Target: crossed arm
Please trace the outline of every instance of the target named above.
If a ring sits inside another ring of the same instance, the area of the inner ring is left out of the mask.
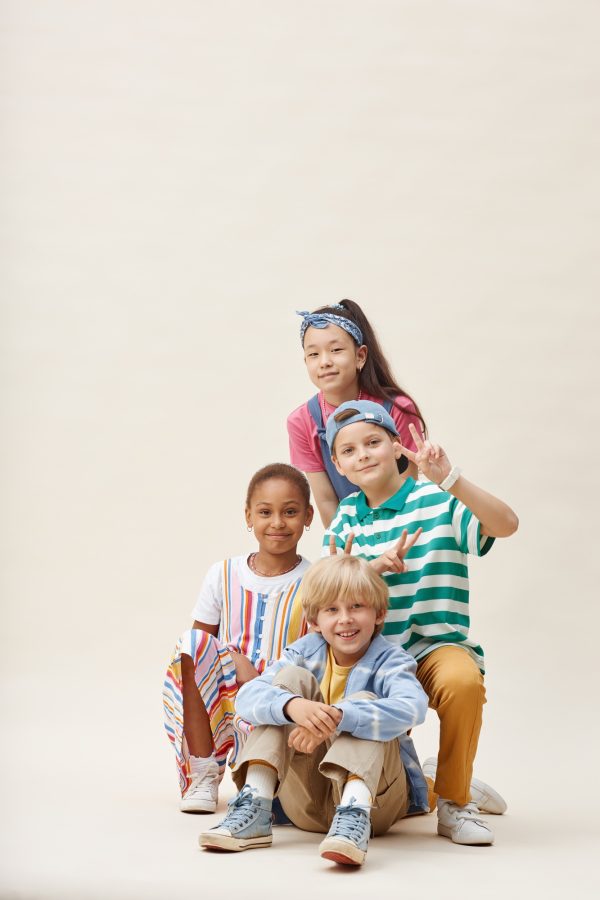
[[[332,735],[341,721],[343,713],[335,707],[321,702],[295,697],[288,702],[284,708],[285,715],[297,724],[289,735],[288,745],[297,751],[308,754],[312,753],[316,747]]]

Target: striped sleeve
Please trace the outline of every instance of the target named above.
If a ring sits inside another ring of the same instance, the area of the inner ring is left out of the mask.
[[[259,677],[252,679],[241,687],[236,696],[235,705],[236,712],[244,720],[254,725],[288,725],[290,720],[286,717],[283,711],[286,704],[296,695],[285,689],[272,684],[275,674],[287,666],[293,665],[302,666],[303,661],[302,654],[292,647],[286,647],[280,659],[271,663]]]
[[[496,538],[481,534],[481,523],[469,509],[458,499],[450,495],[450,511],[454,535],[461,552],[483,557],[491,548]]]

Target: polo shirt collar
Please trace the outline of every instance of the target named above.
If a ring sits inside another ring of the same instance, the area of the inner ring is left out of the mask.
[[[398,512],[402,510],[407,498],[415,484],[414,478],[408,477],[397,492],[377,507],[379,509],[390,509]],[[356,503],[356,513],[359,520],[362,520],[372,513],[372,508],[368,505],[366,496],[363,491],[360,491]]]

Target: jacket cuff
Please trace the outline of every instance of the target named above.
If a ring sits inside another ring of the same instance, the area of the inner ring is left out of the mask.
[[[276,700],[271,704],[270,711],[274,724],[279,725],[286,725],[295,724],[292,720],[287,717],[284,712],[284,707],[290,700],[301,696],[296,694],[280,689]]]
[[[337,731],[340,731],[352,733],[357,729],[359,722],[359,714],[355,704],[350,701],[342,701],[333,705],[342,712],[342,719],[338,726]]]

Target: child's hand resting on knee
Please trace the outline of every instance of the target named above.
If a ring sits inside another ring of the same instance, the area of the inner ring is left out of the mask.
[[[342,718],[342,712],[336,708],[322,702],[295,697],[286,704],[284,708],[285,715],[297,724],[303,727],[312,735],[321,741],[333,734]]]
[[[317,737],[310,733],[307,729],[302,726],[297,726],[291,730],[288,740],[288,746],[299,752],[309,755],[322,743],[328,738],[324,737]]]

